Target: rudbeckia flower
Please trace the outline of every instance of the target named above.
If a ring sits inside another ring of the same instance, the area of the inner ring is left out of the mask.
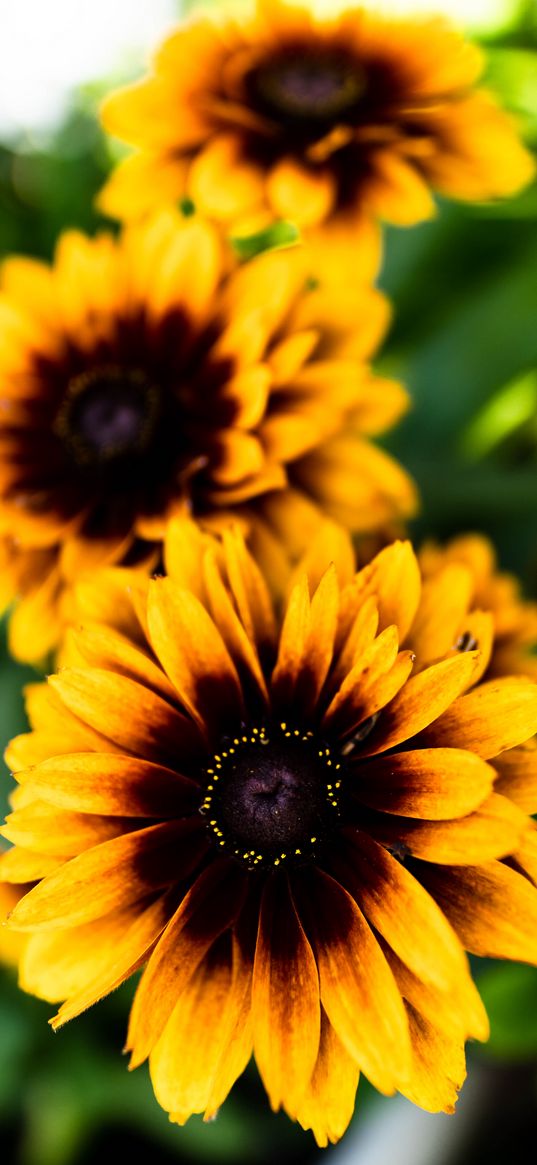
[[[513,194],[529,181],[535,169],[530,156],[521,144],[515,126],[486,90],[474,87],[483,67],[481,53],[441,18],[395,18],[354,5],[326,18],[282,0],[259,0],[243,15],[198,16],[172,33],[157,52],[151,75],[108,96],[101,115],[105,128],[137,150],[116,168],[100,197],[101,210],[120,218],[135,218],[156,204],[187,196],[206,214],[234,224],[255,213],[292,220],[308,231],[329,225],[334,245],[341,243],[341,259],[354,239],[355,260],[368,251],[375,266],[374,221],[380,218],[399,225],[410,225],[434,215],[433,192],[469,201]]]
[[[509,796],[496,792],[492,758],[506,756],[537,729],[537,685],[522,676],[481,682],[490,651],[492,620],[483,612],[473,615],[474,648],[458,648],[468,615],[454,610],[452,583],[432,599],[409,543],[394,543],[355,576],[346,536],[312,543],[281,615],[275,610],[264,582],[237,529],[229,526],[219,541],[187,523],[176,539],[182,550],[168,576],[118,591],[120,571],[110,570],[110,588],[95,585],[94,620],[70,635],[70,665],[28,694],[33,732],[12,742],[7,756],[20,784],[4,834],[15,844],[0,868],[3,878],[40,881],[15,908],[11,922],[28,936],[20,967],[23,988],[62,1004],[53,1024],[57,1028],[112,990],[135,970],[145,967],[134,999],[127,1042],[133,1068],[148,1058],[156,1097],[178,1124],[197,1111],[212,1117],[253,1053],[273,1109],[283,1108],[324,1145],[341,1137],[351,1116],[360,1071],[385,1095],[397,1090],[428,1110],[452,1110],[465,1073],[464,1040],[487,1037],[487,1020],[464,952],[537,962],[537,885],[516,859],[534,825]],[[534,765],[525,782],[536,787]]]
[[[431,542],[423,545],[418,556],[423,576],[430,578],[443,572],[450,563],[456,571],[458,565],[466,568],[466,583],[469,602],[475,607],[491,611],[494,623],[494,636],[493,649],[487,671],[488,677],[512,674],[526,674],[537,680],[537,603],[524,599],[518,579],[514,576],[499,570],[496,553],[490,541],[481,534],[465,534],[454,538],[443,547]]]
[[[371,375],[366,362],[387,327],[387,302],[375,289],[335,285],[319,266],[313,272],[305,248],[266,253],[242,267],[226,248],[215,227],[170,211],[127,229],[118,241],[106,234],[91,239],[72,231],[61,237],[53,266],[17,257],[4,263],[0,295],[1,345],[0,477],[1,599],[23,595],[11,623],[11,649],[19,659],[40,660],[56,643],[66,617],[69,586],[81,573],[104,563],[154,564],[169,514],[185,508],[199,517],[244,510],[262,515],[265,501],[276,511],[275,494],[303,500],[313,526],[322,509],[357,530],[373,530],[415,508],[415,490],[404,472],[366,438],[387,428],[407,407],[408,399],[400,384]]]

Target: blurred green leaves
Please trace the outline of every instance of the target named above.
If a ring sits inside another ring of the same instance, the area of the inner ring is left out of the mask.
[[[513,1061],[534,1061],[537,1065],[537,969],[530,966],[497,963],[485,968],[479,979],[479,989],[491,1020],[491,1035],[489,1041],[482,1051],[484,1055],[499,1059]]]
[[[231,240],[232,246],[241,261],[248,261],[267,251],[284,248],[294,244],[300,239],[300,232],[294,224],[286,221],[279,221],[260,231],[247,236],[233,236]]]

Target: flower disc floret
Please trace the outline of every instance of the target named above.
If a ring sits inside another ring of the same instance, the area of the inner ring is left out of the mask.
[[[332,757],[330,748],[315,738],[313,732],[290,728],[284,721],[278,725],[253,727],[249,733],[234,737],[213,757],[211,766],[207,768],[207,783],[201,809],[208,821],[210,832],[219,847],[230,851],[250,868],[279,866],[285,863],[301,863],[320,850],[331,837],[339,815],[342,795],[342,761]]]

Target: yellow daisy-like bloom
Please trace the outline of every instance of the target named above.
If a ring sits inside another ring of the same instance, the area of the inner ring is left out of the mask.
[[[170,513],[185,508],[199,517],[238,512],[251,524],[256,517],[279,538],[300,502],[309,517],[301,532],[306,539],[324,512],[358,530],[374,530],[415,509],[415,489],[399,466],[367,439],[384,430],[407,408],[408,398],[399,384],[372,375],[366,362],[386,329],[388,302],[373,288],[336,286],[303,248],[268,253],[241,267],[211,225],[169,211],[126,229],[119,241],[104,233],[93,240],[71,231],[60,239],[54,266],[18,257],[5,262],[0,296],[2,409],[0,417],[0,514],[2,597],[24,596],[11,621],[11,650],[20,659],[39,660],[56,644],[67,615],[69,586],[83,571],[108,562],[156,564],[156,553]]]
[[[156,1097],[178,1124],[197,1111],[211,1118],[253,1053],[273,1109],[283,1108],[324,1145],[341,1137],[351,1117],[360,1070],[386,1095],[398,1089],[425,1109],[451,1111],[465,1074],[464,1040],[487,1037],[487,1022],[464,952],[537,962],[537,894],[533,823],[508,795],[495,792],[495,757],[505,758],[537,729],[537,685],[522,676],[482,683],[491,647],[492,619],[453,602],[454,572],[449,568],[444,591],[424,585],[410,544],[394,543],[355,576],[350,545],[343,534],[311,546],[281,618],[237,529],[230,526],[218,541],[185,522],[174,534],[178,554],[169,576],[132,586],[114,569],[94,587],[94,620],[69,636],[70,666],[28,692],[33,733],[14,740],[7,755],[20,783],[4,833],[15,846],[0,864],[1,876],[14,882],[42,879],[13,912],[12,923],[29,936],[20,966],[23,987],[50,1000],[65,1000],[52,1024],[58,1028],[145,965],[133,1003],[128,1039],[133,1068],[148,1057]],[[525,789],[537,808],[536,764],[526,772]],[[460,635],[469,628],[478,647],[459,651]]]
[[[461,564],[467,568],[468,602],[475,607],[490,611],[494,621],[494,645],[487,673],[489,677],[513,674],[526,674],[537,680],[537,603],[524,599],[517,579],[512,575],[499,571],[495,550],[487,538],[478,534],[466,534],[453,538],[444,548],[432,542],[424,545],[418,555],[423,576],[430,578],[443,571],[448,564]]]
[[[348,249],[352,230],[366,269],[377,261],[374,221],[379,218],[401,225],[413,224],[434,214],[433,190],[457,199],[478,200],[513,194],[529,181],[535,169],[531,157],[521,144],[514,125],[488,92],[474,87],[483,67],[481,53],[441,18],[395,18],[355,6],[328,18],[278,0],[259,0],[247,15],[198,16],[172,33],[157,52],[151,75],[109,96],[101,112],[105,129],[137,149],[114,172],[99,199],[102,210],[120,218],[135,218],[156,204],[187,196],[206,214],[233,223],[259,212],[292,220],[307,230],[329,225],[341,260]]]

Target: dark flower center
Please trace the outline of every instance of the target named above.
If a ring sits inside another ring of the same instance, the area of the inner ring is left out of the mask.
[[[330,51],[306,52],[297,49],[294,54],[288,53],[260,66],[252,78],[255,92],[268,113],[279,118],[310,122],[331,122],[354,107],[359,100],[365,88],[364,73],[356,62],[351,60],[342,52]]]
[[[226,744],[207,771],[207,787],[202,809],[217,844],[228,849],[250,868],[307,860],[327,838],[338,819],[341,799],[341,764],[323,742],[318,742],[310,732],[291,731],[285,724],[269,728],[256,728]]]
[[[90,467],[102,466],[129,459],[145,451],[154,436],[160,413],[160,393],[143,372],[112,365],[84,372],[70,380],[68,390],[55,422],[56,431],[79,464]]]

